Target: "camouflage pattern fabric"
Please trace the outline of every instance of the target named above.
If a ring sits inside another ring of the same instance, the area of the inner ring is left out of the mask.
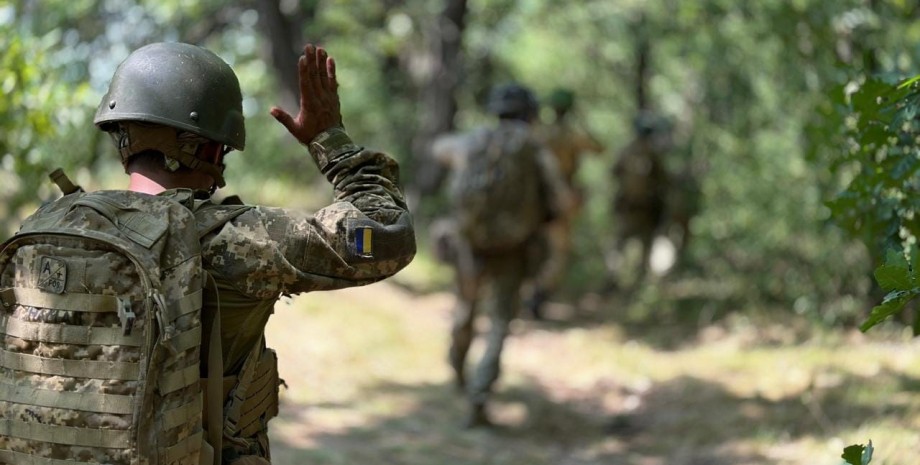
[[[4,308],[0,328],[3,339],[0,357],[0,463],[54,464],[68,462],[93,462],[113,464],[196,464],[202,437],[201,395],[197,380],[201,329],[200,308],[202,279],[199,243],[192,212],[177,201],[124,191],[106,191],[94,193],[75,193],[43,207],[24,222],[19,232],[4,244],[0,257],[0,294]]]
[[[549,150],[555,155],[559,169],[568,186],[574,187],[574,177],[578,169],[581,156],[586,153],[601,153],[605,148],[586,132],[578,130],[570,125],[566,120],[552,124],[538,126],[535,131],[537,138],[546,145]]]
[[[459,268],[456,276],[458,290],[451,335],[449,358],[451,366],[460,379],[465,381],[465,391],[472,404],[484,404],[491,394],[493,386],[500,374],[501,353],[512,321],[517,315],[520,307],[520,290],[524,276],[527,253],[526,244],[504,253],[469,257],[472,266]],[[481,311],[489,320],[489,328],[484,337],[485,349],[469,377],[465,376],[467,356],[474,337],[474,322]]]
[[[461,233],[475,249],[486,252],[514,248],[526,241],[549,219],[559,216],[566,208],[571,196],[565,186],[552,155],[533,138],[529,124],[503,119],[496,128],[483,128],[464,134],[445,136],[434,142],[433,153],[437,160],[449,168],[448,191],[452,205],[452,214]]]
[[[575,178],[580,162],[580,158],[586,153],[601,153],[605,147],[587,133],[572,127],[566,119],[552,124],[539,126],[535,131],[538,139],[542,141],[555,156],[561,174],[570,190],[577,198],[565,212],[547,226],[546,230],[548,253],[545,260],[538,269],[530,273],[536,275],[535,292],[546,294],[557,288],[565,274],[572,246],[572,226],[581,203],[580,191],[575,184]]]
[[[331,204],[313,214],[290,209],[261,206],[252,207],[203,237],[202,252],[204,267],[214,278],[214,285],[208,285],[204,297],[204,315],[214,315],[219,306],[221,317],[221,340],[225,377],[237,376],[254,344],[258,344],[277,301],[283,296],[313,291],[338,289],[369,284],[393,275],[411,261],[416,251],[414,229],[399,182],[398,164],[386,154],[354,146],[346,136],[341,142],[343,150],[334,151],[334,156],[318,164],[333,187],[334,198]],[[239,432],[248,445],[241,447],[239,443],[225,442],[225,446],[234,449],[239,456],[252,455],[268,457],[267,421],[272,415],[267,415],[259,429]],[[196,206],[196,213],[203,223],[208,215],[221,214],[222,210],[207,201]],[[265,395],[278,395],[276,384],[266,388]],[[209,347],[209,336],[205,334],[204,351]],[[207,364],[203,363],[201,374],[206,374]]]
[[[660,153],[656,150],[652,140],[645,138],[637,138],[621,151],[619,158],[613,168],[613,176],[617,182],[617,191],[614,201],[614,210],[621,225],[620,237],[646,237],[652,235],[661,223],[668,184],[668,177],[662,162]]]
[[[543,223],[564,212],[570,197],[551,153],[534,140],[529,126],[520,122],[502,120],[495,129],[481,128],[468,133],[444,136],[433,147],[433,155],[450,170],[450,190],[454,203],[451,219],[440,222],[440,233],[448,250],[444,255],[455,268],[457,299],[449,353],[449,360],[459,382],[465,389],[472,406],[484,405],[500,373],[501,354],[510,323],[517,314],[520,303],[520,291],[532,242]],[[511,165],[499,165],[501,169],[517,169],[526,175],[505,184],[498,193],[488,193],[484,198],[491,215],[502,220],[489,225],[487,217],[472,225],[482,228],[470,230],[465,203],[471,200],[466,190],[479,181],[470,177],[469,164],[495,153],[509,156],[503,161],[512,161]],[[475,336],[473,322],[480,311],[489,317],[491,325],[486,338],[486,348],[468,380],[465,375],[468,350]],[[506,231],[498,231],[494,225],[512,230],[519,240],[510,244],[499,239]],[[518,150],[514,145],[528,147],[527,151]],[[492,247],[488,239],[501,241]]]

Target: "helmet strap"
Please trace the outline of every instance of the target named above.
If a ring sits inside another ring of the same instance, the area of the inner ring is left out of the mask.
[[[118,124],[118,130],[111,132],[121,156],[123,164],[127,169],[127,161],[133,155],[150,150],[162,153],[165,158],[165,169],[171,172],[176,172],[181,165],[194,170],[202,170],[214,179],[216,188],[212,186],[212,191],[225,185],[223,174],[224,167],[198,158],[196,154],[201,146],[208,142],[207,138],[167,126],[134,122],[123,122]]]

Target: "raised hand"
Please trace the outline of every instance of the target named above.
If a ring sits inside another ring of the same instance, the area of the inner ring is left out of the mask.
[[[307,145],[321,132],[332,127],[342,127],[342,121],[339,97],[337,91],[338,85],[335,73],[335,62],[322,47],[317,47],[309,43],[304,46],[304,52],[298,60],[298,69],[300,93],[300,108],[296,118],[277,106],[271,108],[270,113],[278,121],[302,144]]]

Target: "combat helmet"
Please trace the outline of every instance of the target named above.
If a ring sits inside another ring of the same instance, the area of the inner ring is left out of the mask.
[[[200,160],[194,156],[197,143],[206,140],[216,141],[230,148],[243,150],[245,146],[245,129],[242,108],[242,96],[238,79],[230,66],[213,52],[198,46],[182,43],[155,43],[136,49],[118,67],[94,117],[94,123],[101,129],[108,132],[123,131],[120,136],[113,135],[121,153],[123,164],[131,156],[146,148],[132,143],[130,133],[125,134],[125,127],[129,127],[140,133],[145,128],[173,128],[177,138],[175,146],[166,148],[164,155],[192,168],[204,169],[215,176],[219,186],[223,186],[222,168]]]
[[[635,132],[641,136],[650,136],[654,134],[664,132],[667,128],[667,122],[661,116],[649,109],[640,109],[633,119],[633,127]]]
[[[487,111],[502,118],[510,118],[528,120],[535,116],[539,108],[537,100],[533,92],[528,88],[516,83],[508,83],[493,87],[489,95],[487,103]]]
[[[572,90],[560,87],[553,90],[546,99],[546,103],[557,112],[561,113],[565,113],[571,109],[574,105],[575,94]]]

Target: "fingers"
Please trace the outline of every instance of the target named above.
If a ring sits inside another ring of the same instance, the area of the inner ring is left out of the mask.
[[[270,110],[270,114],[280,123],[287,128],[289,132],[294,133],[296,128],[295,120],[292,116],[283,110],[278,107],[272,107]]]
[[[326,73],[328,77],[328,89],[333,91],[337,90],[338,86],[336,75],[336,67],[334,59],[331,57],[329,57],[326,63]]]

